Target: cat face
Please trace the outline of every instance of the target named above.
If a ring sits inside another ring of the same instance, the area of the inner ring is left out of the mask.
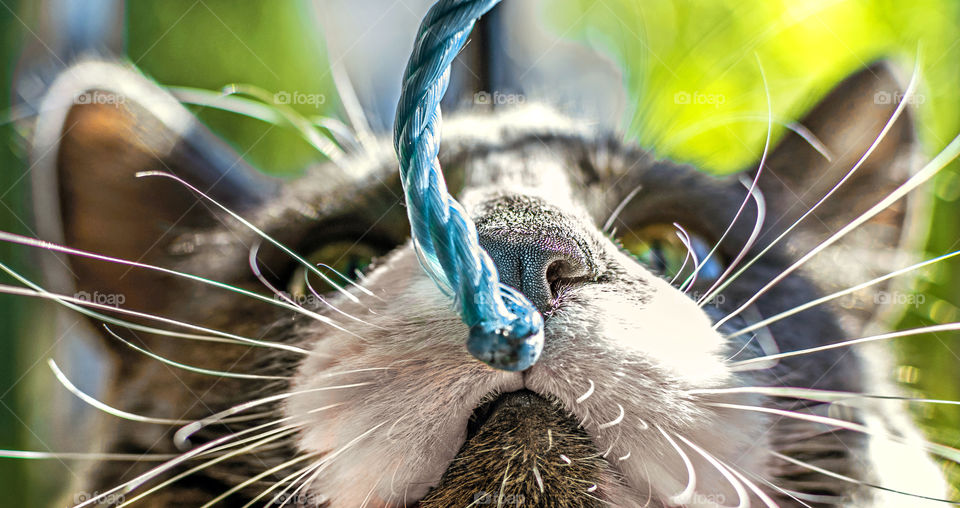
[[[890,475],[868,435],[771,411],[826,418],[830,404],[730,390],[739,387],[795,387],[863,393],[870,370],[861,356],[843,348],[752,364],[742,361],[839,342],[859,332],[870,310],[842,314],[820,306],[742,335],[736,331],[824,294],[809,274],[794,272],[751,302],[760,289],[841,224],[858,215],[905,177],[913,137],[907,114],[902,114],[852,180],[780,243],[775,240],[853,167],[889,120],[896,105],[874,103],[874,93],[899,91],[889,68],[877,64],[848,78],[802,121],[828,152],[820,153],[799,135],[788,135],[764,159],[755,202],[747,196],[757,167],[746,171],[747,184],[660,159],[537,106],[509,112],[465,114],[446,122],[440,159],[448,181],[472,218],[504,281],[524,292],[545,316],[543,356],[522,373],[495,370],[475,360],[465,349],[466,327],[422,268],[410,242],[394,155],[388,143],[371,146],[336,165],[318,166],[291,183],[261,177],[195,122],[172,98],[127,68],[88,61],[69,70],[50,89],[35,135],[39,221],[47,237],[72,247],[197,275],[248,291],[275,290],[266,300],[152,269],[75,256],[53,272],[81,292],[124,295],[125,307],[190,324],[193,329],[126,314],[138,326],[113,326],[104,334],[116,364],[109,403],[128,411],[204,422],[187,427],[115,421],[105,447],[112,452],[181,453],[180,447],[239,442],[216,461],[145,497],[159,507],[174,501],[203,503],[227,492],[234,503],[286,495],[301,505],[454,506],[510,501],[535,506],[727,505],[737,499],[792,504],[797,498],[857,503],[875,494],[810,467],[871,483]],[[649,231],[673,230],[676,222],[690,247],[719,245],[695,280],[676,276],[629,247]],[[826,253],[850,255],[896,248],[903,209],[892,209]],[[186,461],[149,473],[156,464],[97,465],[86,490],[102,492],[144,474],[152,475],[145,490],[194,466]],[[892,476],[920,491],[938,488],[937,474],[920,449],[907,449]],[[898,411],[861,405],[852,410],[851,420],[914,436]],[[289,254],[346,269],[371,263],[356,280],[339,279],[343,290],[333,289]],[[715,295],[709,292],[735,260],[760,255],[759,261]],[[176,369],[117,340],[114,334],[167,360],[239,377]],[[124,98],[109,104],[74,99],[93,92]],[[192,187],[162,175],[134,177],[145,170],[174,174]],[[729,321],[724,317],[748,301],[749,307]]]

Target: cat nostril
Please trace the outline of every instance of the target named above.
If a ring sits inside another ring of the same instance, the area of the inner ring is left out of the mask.
[[[485,203],[476,221],[479,243],[488,253],[496,266],[501,282],[522,292],[539,311],[546,316],[553,310],[561,293],[568,288],[595,280],[600,272],[591,248],[589,226],[562,211],[536,198],[515,195],[496,198]]]
[[[573,265],[581,263],[572,263],[567,260],[560,259],[554,261],[547,267],[545,276],[547,285],[550,290],[551,296],[556,299],[565,286],[569,286],[583,280],[588,274],[589,270],[586,266],[582,266],[579,270]]]
[[[548,241],[538,241],[504,232],[497,234],[484,232],[479,235],[481,244],[488,252],[497,268],[501,282],[519,290],[543,313],[549,312],[564,289],[594,279],[596,269],[576,242],[565,239],[552,238]]]

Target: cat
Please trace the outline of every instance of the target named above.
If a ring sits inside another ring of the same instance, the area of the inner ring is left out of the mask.
[[[125,63],[81,60],[60,73],[45,96],[32,138],[34,192],[40,238],[113,260],[70,253],[48,267],[50,285],[64,294],[122,296],[123,305],[90,309],[126,321],[98,327],[113,367],[104,403],[125,413],[104,419],[99,447],[105,454],[72,489],[107,505],[138,500],[144,506],[283,504],[295,506],[665,506],[770,505],[917,506],[946,496],[946,486],[900,402],[863,397],[836,400],[812,389],[857,394],[895,394],[869,352],[847,346],[764,361],[765,356],[824,346],[860,336],[874,309],[817,306],[742,334],[737,331],[822,296],[840,280],[825,269],[792,271],[753,302],[753,296],[804,254],[902,183],[914,167],[915,136],[909,110],[903,111],[853,176],[779,242],[772,242],[849,172],[893,117],[897,104],[875,100],[877,94],[903,95],[891,66],[879,61],[848,76],[800,121],[811,136],[789,133],[738,180],[666,160],[540,105],[462,112],[445,119],[440,158],[448,183],[473,220],[504,281],[522,291],[546,318],[542,359],[524,373],[497,371],[473,359],[465,348],[466,327],[421,267],[411,243],[395,155],[388,140],[380,140],[336,163],[319,164],[292,182],[263,176],[200,124],[177,100]],[[898,249],[907,209],[898,203],[823,253],[845,263]],[[721,292],[711,291],[746,245],[745,261],[770,248]],[[306,264],[327,263],[344,273],[327,281]],[[143,454],[145,461],[114,461],[109,454]],[[151,268],[198,275],[237,290]],[[793,387],[793,392],[765,391],[756,387]]]

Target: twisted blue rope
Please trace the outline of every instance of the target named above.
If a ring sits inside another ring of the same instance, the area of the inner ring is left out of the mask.
[[[474,357],[496,368],[513,371],[524,371],[536,362],[543,348],[542,316],[520,292],[499,282],[497,270],[489,255],[480,247],[475,226],[462,207],[448,192],[438,159],[441,119],[440,102],[449,84],[451,63],[464,44],[477,19],[501,0],[439,0],[424,17],[405,73],[394,127],[394,145],[399,160],[414,244],[424,269],[443,292],[452,297],[462,319],[471,328],[466,347]]]

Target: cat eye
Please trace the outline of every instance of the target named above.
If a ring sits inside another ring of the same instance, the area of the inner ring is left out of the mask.
[[[652,271],[681,284],[690,279],[698,263],[701,265],[696,276],[697,283],[714,281],[722,274],[724,267],[718,252],[710,253],[712,243],[692,231],[683,232],[673,225],[667,224],[653,224],[634,230],[630,230],[619,238],[621,245],[640,262]],[[689,237],[689,249],[685,242],[687,237]]]
[[[371,265],[374,258],[384,254],[384,250],[368,244],[351,240],[329,242],[305,258],[313,264],[332,281],[342,287],[347,285],[352,281],[356,281]],[[289,281],[287,291],[294,300],[306,298],[314,292],[322,294],[331,292],[337,289],[328,282],[314,273],[308,273],[307,267],[299,266],[294,272]]]

